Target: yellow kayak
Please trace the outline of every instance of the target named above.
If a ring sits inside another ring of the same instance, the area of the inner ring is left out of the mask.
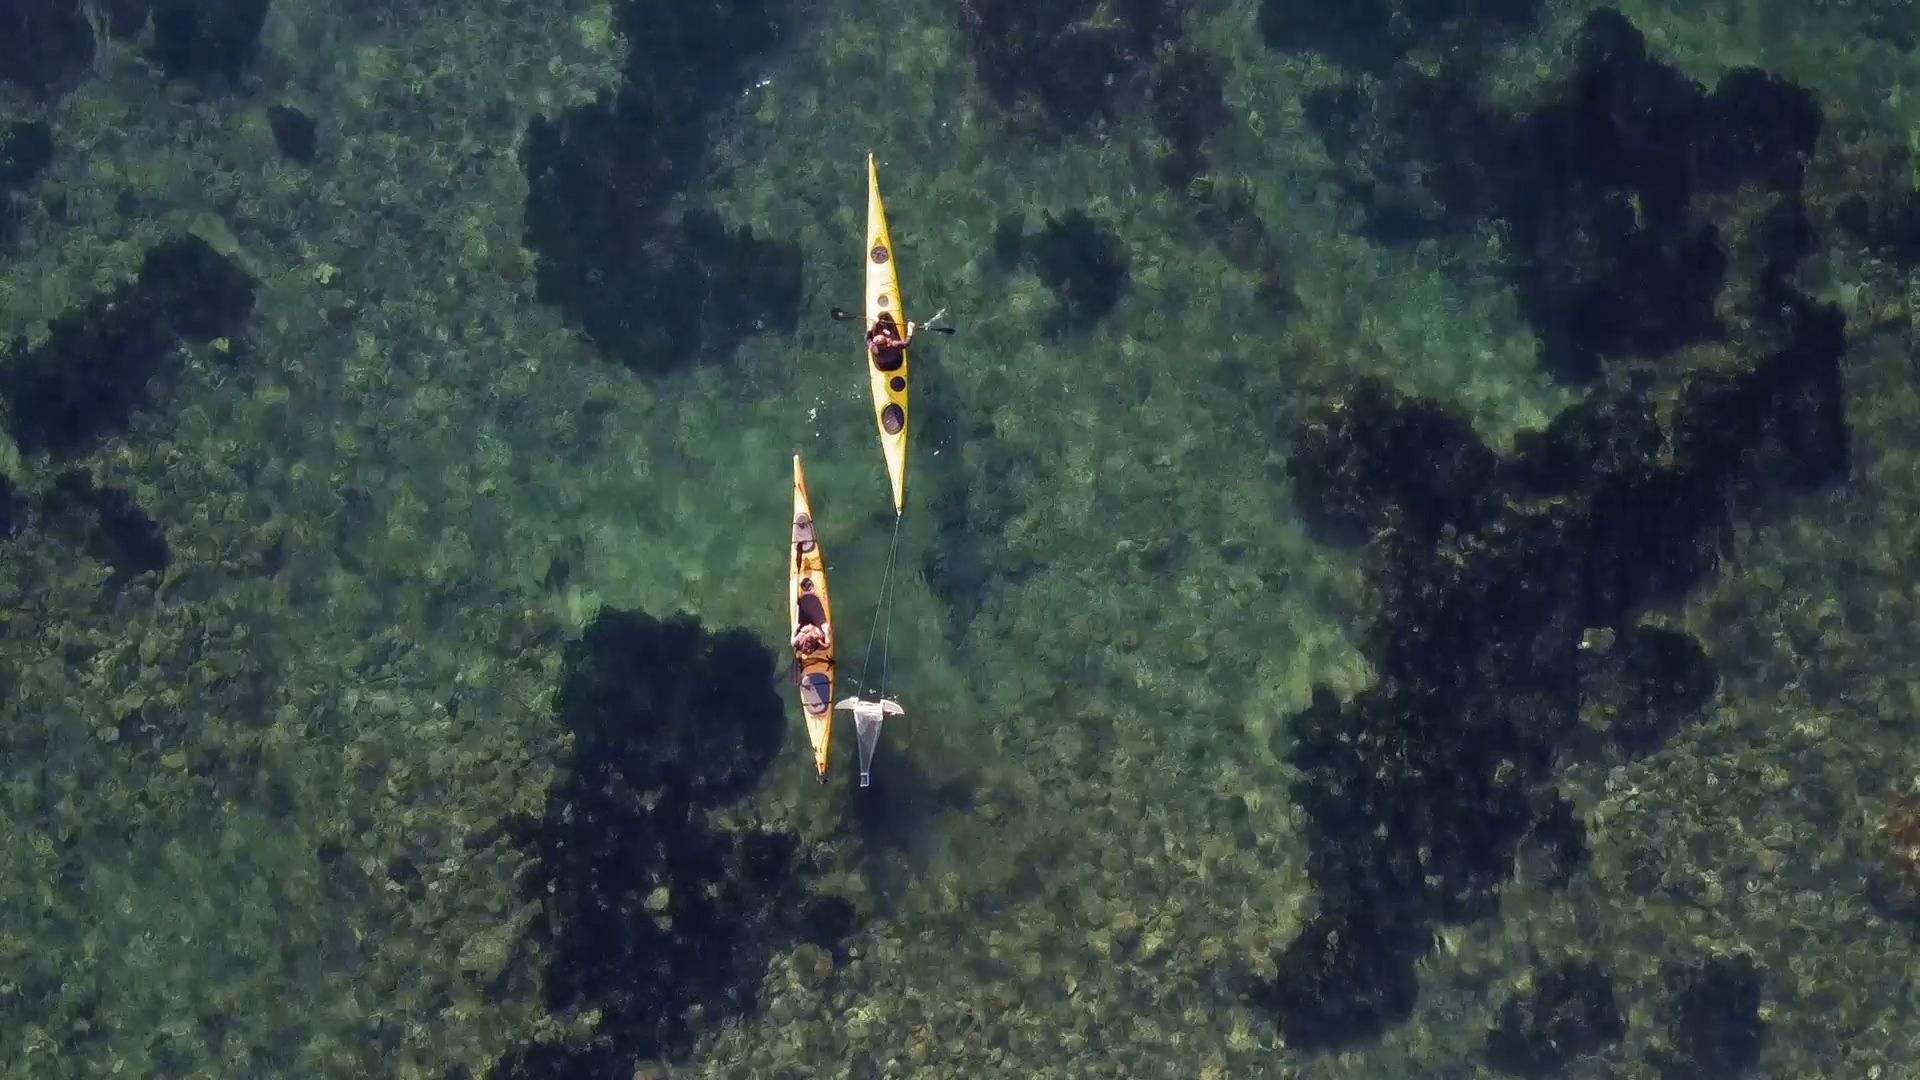
[[[793,460],[793,516],[790,561],[789,616],[793,634],[795,674],[819,782],[825,783],[828,765],[833,701],[834,666],[830,608],[824,561],[817,537],[800,457],[796,454]],[[818,627],[821,641],[818,647],[803,649],[799,641],[805,627]]]
[[[868,154],[869,188],[867,237],[865,250],[866,314],[868,330],[883,321],[893,322],[899,336],[905,336],[905,325],[893,251],[878,184],[874,157]],[[898,361],[883,368],[869,353],[868,365],[878,427],[889,474],[896,515],[903,511],[908,419],[908,374],[907,349],[901,349]]]

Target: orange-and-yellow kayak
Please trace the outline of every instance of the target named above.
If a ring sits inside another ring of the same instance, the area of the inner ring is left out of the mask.
[[[868,330],[883,320],[893,322],[899,335],[905,336],[905,324],[893,250],[877,181],[877,171],[872,153],[868,157],[869,189],[867,234],[865,253],[866,314]],[[907,350],[901,349],[898,362],[884,369],[868,354],[868,367],[880,438],[888,470],[896,515],[903,511],[908,421],[908,373]]]
[[[825,647],[805,654],[795,649],[795,670],[801,704],[814,756],[818,781],[825,784],[828,766],[833,703],[834,669],[830,606],[824,561],[815,528],[800,457],[796,454],[793,460],[793,509],[789,599],[790,631],[797,635],[803,625],[818,626],[825,635]]]

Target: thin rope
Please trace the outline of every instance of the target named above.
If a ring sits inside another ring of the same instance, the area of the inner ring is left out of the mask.
[[[883,668],[881,682],[881,697],[884,697],[887,664],[890,651],[890,629],[892,608],[889,600],[892,589],[892,574],[895,563],[902,515],[896,513],[896,522],[883,576],[883,584],[873,620],[873,624],[882,624],[882,611],[885,615],[884,624]],[[870,669],[871,654],[876,637],[883,635],[870,632],[868,644],[865,653],[859,682],[863,693],[868,686],[867,675]]]
[[[883,634],[882,653],[882,672],[880,682],[879,696],[883,701],[886,697],[886,692],[890,651],[891,618],[897,594],[893,593],[892,576],[895,561],[892,549],[897,549],[898,535],[901,515],[896,515],[896,523],[893,543],[890,547],[887,575],[889,600],[886,606],[885,629]]]

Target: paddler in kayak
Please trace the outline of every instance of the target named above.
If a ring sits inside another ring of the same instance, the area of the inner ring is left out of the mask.
[[[814,592],[812,580],[804,578],[801,585],[801,596],[798,607],[801,620],[792,637],[792,645],[796,660],[796,669],[810,658],[830,651],[832,643],[830,624],[825,621],[825,614]]]
[[[878,371],[893,371],[900,367],[905,358],[905,351],[911,343],[917,328],[916,324],[910,321],[906,324],[905,338],[900,337],[898,326],[890,316],[882,315],[867,333],[866,342],[872,364]]]

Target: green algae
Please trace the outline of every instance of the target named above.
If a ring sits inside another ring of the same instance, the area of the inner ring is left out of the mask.
[[[1911,672],[1912,399],[1901,341],[1863,341],[1851,374],[1862,463],[1851,502],[1810,506],[1739,541],[1741,567],[1675,613],[1734,673],[1711,725],[1653,761],[1570,771],[1566,786],[1592,827],[1596,869],[1569,894],[1515,884],[1503,919],[1453,931],[1411,1025],[1348,1061],[1292,1056],[1220,972],[1259,964],[1305,917],[1304,851],[1269,743],[1319,682],[1351,694],[1370,677],[1349,639],[1366,601],[1355,557],[1308,541],[1275,474],[1271,434],[1321,388],[1363,373],[1457,402],[1497,445],[1567,400],[1532,367],[1531,342],[1479,253],[1382,252],[1348,233],[1296,103],[1325,65],[1265,55],[1234,9],[1193,28],[1231,64],[1220,168],[1250,175],[1262,218],[1280,231],[1302,307],[1284,319],[1193,228],[1185,196],[1153,188],[1127,129],[1061,145],[1013,144],[978,94],[944,8],[848,5],[733,107],[706,202],[734,221],[797,236],[821,302],[852,292],[865,149],[881,153],[909,306],[950,306],[961,333],[934,352],[955,430],[917,426],[892,675],[910,718],[888,729],[881,762],[937,789],[906,847],[882,848],[848,827],[847,793],[815,789],[797,751],[742,816],[800,827],[862,907],[865,928],[844,958],[797,950],[769,967],[761,1015],[711,1033],[686,1070],[712,1076],[844,1070],[857,1055],[899,1075],[1421,1075],[1471,1060],[1498,1001],[1487,986],[1523,977],[1531,954],[1623,953],[1622,998],[1655,993],[1659,958],[1754,948],[1768,971],[1776,1071],[1812,1075],[1841,1049],[1890,1069],[1908,1066],[1894,986],[1911,939],[1852,899],[1862,812],[1905,772]],[[263,136],[240,99],[153,105],[144,84],[117,74],[78,90],[62,128],[75,145],[48,182],[69,194],[66,225],[35,221],[5,265],[0,325],[22,333],[135,267],[139,251],[182,221],[209,223],[264,281],[242,366],[200,349],[153,426],[91,462],[166,525],[176,568],[124,595],[101,593],[102,566],[32,539],[4,555],[5,747],[0,990],[27,1019],[0,1043],[0,1070],[36,1076],[163,1072],[438,1075],[566,1022],[544,1015],[502,820],[537,808],[558,752],[551,708],[561,641],[606,602],[690,610],[778,641],[784,455],[806,452],[843,621],[863,644],[889,524],[857,342],[831,322],[743,346],[733,366],[644,383],[601,363],[532,298],[517,240],[524,185],[511,154],[525,120],[610,86],[616,51],[603,7],[422,18],[337,55],[278,50],[316,112],[338,126],[342,158],[305,174],[255,166]],[[1039,339],[1050,297],[1034,275],[992,267],[988,237],[1008,207],[1101,210],[1136,261],[1132,293],[1083,343]],[[922,510],[951,489],[1007,481],[1004,528],[985,538],[996,575],[959,633],[917,571],[943,534]],[[1905,280],[1845,251],[1829,272],[1877,310],[1905,310]],[[1710,76],[1723,28],[1695,15],[1660,39]],[[1869,70],[1790,73],[1877,117]],[[1017,477],[982,476],[995,441],[1042,451]],[[1658,854],[1657,888],[1635,893],[1625,867],[1642,850]],[[1513,45],[1517,67],[1550,62],[1551,36]],[[1667,1035],[1631,1016],[1625,1057]],[[328,25],[323,9],[275,8],[295,28]],[[278,574],[260,572],[268,532],[285,547]],[[118,190],[156,210],[123,222]],[[8,472],[30,488],[42,475],[29,459]]]

